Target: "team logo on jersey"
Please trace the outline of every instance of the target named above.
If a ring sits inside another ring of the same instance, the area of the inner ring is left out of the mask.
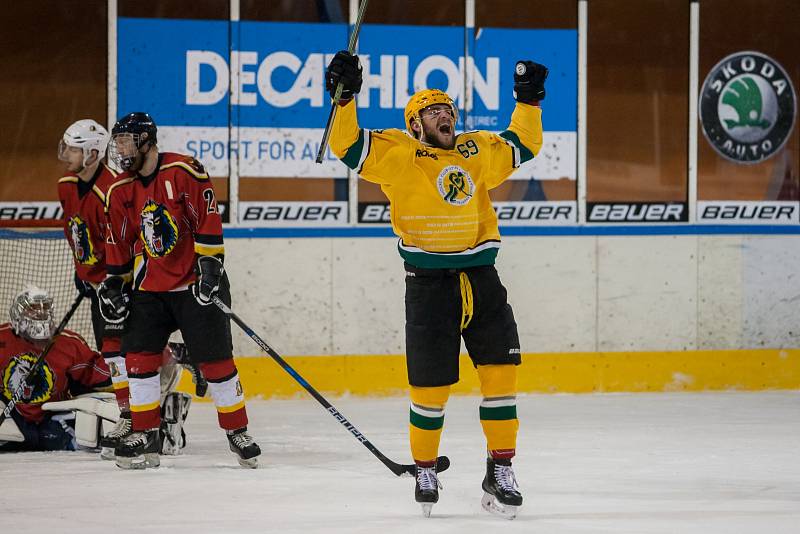
[[[70,236],[71,243],[75,259],[80,263],[84,265],[95,265],[99,259],[95,256],[89,229],[80,216],[76,214],[70,218],[67,224]]]
[[[168,255],[174,248],[177,243],[178,233],[178,229],[176,221],[168,211],[162,204],[158,204],[149,199],[140,213],[140,222],[141,230],[140,237],[144,244],[148,254],[152,257],[162,257]]]
[[[26,352],[13,357],[3,372],[2,376],[3,392],[6,399],[10,400],[34,365],[39,356]],[[54,374],[46,360],[24,388],[20,400],[24,403],[42,403],[50,399],[54,386]]]
[[[796,95],[788,75],[781,65],[769,57],[758,52],[747,51],[733,54],[720,61],[709,73],[703,85],[699,106],[700,119],[705,137],[720,156],[736,163],[755,164],[770,158],[786,143],[793,129],[796,109]]]
[[[456,165],[452,165],[444,168],[439,174],[437,180],[437,187],[440,194],[444,200],[450,204],[458,206],[466,205],[471,199],[474,193],[475,186],[468,172],[464,169]]]

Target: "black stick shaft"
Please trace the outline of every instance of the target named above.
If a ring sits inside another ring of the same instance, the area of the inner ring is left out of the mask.
[[[327,122],[316,158],[316,163],[321,164],[326,151],[332,126],[336,113],[343,88],[341,81],[337,85],[332,103],[331,108]],[[361,0],[357,17],[353,32],[350,37],[348,48],[348,53],[353,54],[368,2],[368,0]]]
[[[368,440],[350,421],[329,402],[273,349],[248,326],[218,297],[214,296],[211,300],[228,316],[263,350],[271,357],[310,394],[341,424],[360,442],[388,468],[396,475],[413,474],[415,466],[411,464],[399,464],[389,459]],[[437,471],[445,471],[449,466],[449,459],[440,456],[437,460]]]
[[[25,389],[29,384],[30,379],[36,375],[41,367],[44,365],[45,359],[54,344],[56,339],[64,329],[84,298],[84,294],[80,293],[68,311],[59,324],[35,362],[31,367],[28,372],[15,391],[0,415],[0,425],[9,417],[16,405],[21,399]]]

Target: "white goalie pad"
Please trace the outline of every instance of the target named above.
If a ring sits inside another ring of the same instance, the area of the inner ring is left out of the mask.
[[[11,417],[7,417],[0,426],[0,442],[5,441],[21,442],[24,441],[24,437],[20,431],[17,425]],[[5,408],[6,404],[0,399],[0,414]]]
[[[112,423],[116,423],[119,418],[120,411],[117,405],[115,395],[111,393],[95,392],[81,395],[69,400],[43,403],[42,409],[46,411],[74,411],[96,416]]]
[[[70,411],[76,412],[75,423],[75,435],[78,445],[89,448],[97,448],[102,435],[110,430],[119,418],[120,412],[116,402],[116,396],[112,393],[106,393],[98,392],[85,394],[65,401],[49,402],[42,405],[42,410],[59,412]]]

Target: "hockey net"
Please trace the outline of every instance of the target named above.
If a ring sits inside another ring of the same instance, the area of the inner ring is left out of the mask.
[[[56,323],[60,322],[78,295],[74,281],[74,267],[71,250],[60,227],[55,226],[43,227],[30,227],[8,226],[6,221],[0,221],[0,323],[9,322],[9,309],[15,295],[27,285],[35,285],[48,291],[54,302],[55,317]],[[72,330],[78,332],[92,348],[96,348],[91,323],[91,306],[88,298],[84,300],[66,327]]]

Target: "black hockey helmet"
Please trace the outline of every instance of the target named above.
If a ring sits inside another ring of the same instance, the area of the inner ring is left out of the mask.
[[[117,121],[111,131],[111,142],[109,146],[109,154],[116,165],[125,171],[132,168],[137,158],[136,153],[130,153],[129,149],[133,144],[135,152],[147,144],[154,146],[157,142],[157,127],[151,116],[144,112],[134,112],[126,115]],[[128,146],[124,148],[120,142],[124,145]]]
[[[123,133],[137,134],[140,136],[144,133],[148,133],[143,141],[147,141],[153,144],[157,143],[157,127],[153,119],[148,113],[142,112],[134,112],[126,115],[117,121],[113,127],[111,136]]]

